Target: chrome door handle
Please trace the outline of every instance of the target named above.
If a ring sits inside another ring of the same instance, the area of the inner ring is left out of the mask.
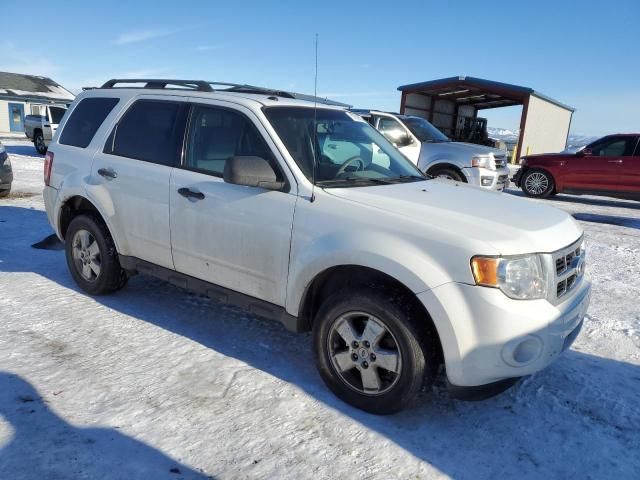
[[[107,179],[107,180],[111,180],[117,178],[117,174],[113,169],[107,168],[99,168],[97,172],[99,175]]]
[[[613,163],[622,164],[623,162],[623,160],[619,159],[615,160],[609,160],[608,163]]]

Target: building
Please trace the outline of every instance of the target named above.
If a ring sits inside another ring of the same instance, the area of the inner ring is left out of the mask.
[[[518,105],[522,105],[522,110],[518,142],[515,159],[526,154],[558,152],[566,148],[572,116],[574,109],[530,88],[472,77],[459,76],[411,84],[398,87],[401,92],[400,114],[414,115],[425,118],[450,137],[456,137],[458,132],[473,119],[477,119],[479,110]]]
[[[70,104],[74,98],[74,94],[47,77],[35,76],[4,72],[0,72],[0,132],[19,132],[24,131],[24,117],[31,114],[36,115],[41,115],[41,106],[45,104]]]

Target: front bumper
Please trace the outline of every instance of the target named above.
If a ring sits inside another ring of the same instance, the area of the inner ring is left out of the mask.
[[[492,170],[484,168],[472,167],[462,169],[465,175],[468,183],[474,185],[491,190],[502,191],[508,186],[509,178],[509,172],[508,168],[503,168],[496,170]]]
[[[6,190],[10,189],[13,179],[13,173],[12,169],[11,164],[6,157],[6,153],[0,155],[0,190]],[[4,158],[1,157],[4,156]]]
[[[513,183],[518,187],[522,186],[521,185],[521,180],[523,175],[525,171],[525,167],[520,167],[516,172],[512,179]]]
[[[523,301],[509,299],[501,290],[452,282],[417,295],[431,316],[438,331],[442,345],[448,382],[457,387],[477,387],[534,373],[546,367],[571,345],[578,333],[590,300],[591,282],[583,275],[581,282],[567,299],[556,306],[544,299]]]

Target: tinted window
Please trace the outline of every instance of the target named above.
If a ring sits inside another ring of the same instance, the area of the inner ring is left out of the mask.
[[[177,164],[184,126],[184,111],[185,107],[182,103],[148,100],[139,100],[133,104],[118,123],[107,144],[106,153],[166,165],[173,165]],[[111,152],[108,147],[112,147]]]
[[[263,158],[271,163],[274,170],[279,171],[271,152],[254,125],[245,117],[239,113],[228,110],[209,107],[196,106],[193,111],[189,134],[186,161],[187,167],[219,176],[223,175],[225,163],[230,158],[234,156],[255,156]]]
[[[631,136],[614,136],[604,138],[593,143],[589,146],[592,156],[604,156],[608,157],[617,156],[632,156],[636,142],[636,138]]]
[[[50,107],[51,123],[55,124],[59,124],[66,110],[60,107]]]
[[[58,143],[84,148],[88,146],[99,127],[118,102],[119,98],[84,98],[76,107],[67,121]]]

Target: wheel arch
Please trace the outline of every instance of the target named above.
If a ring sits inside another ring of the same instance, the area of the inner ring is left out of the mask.
[[[422,318],[425,322],[422,326],[434,332],[439,350],[439,361],[443,359],[442,347],[437,329],[427,309],[412,290],[401,281],[386,273],[371,267],[354,264],[343,264],[330,267],[318,273],[305,288],[300,303],[298,320],[302,331],[309,331],[313,326],[314,319],[323,301],[339,291],[363,289],[364,288],[385,293],[402,298],[405,305]]]
[[[450,169],[454,171],[459,174],[462,179],[467,183],[467,177],[464,172],[462,167],[448,160],[439,160],[430,165],[426,171],[427,174],[433,175],[437,170],[444,169]]]

